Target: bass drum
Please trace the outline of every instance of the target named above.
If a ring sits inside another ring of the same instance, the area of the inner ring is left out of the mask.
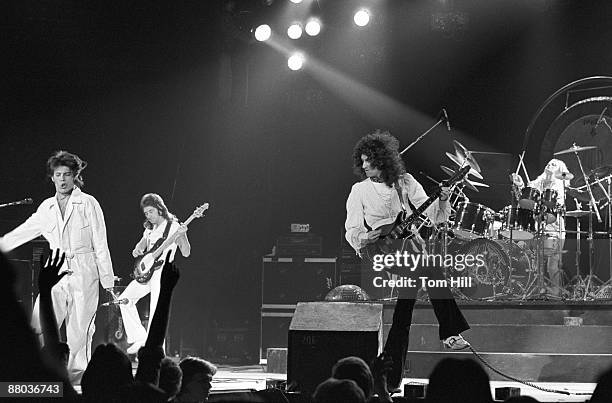
[[[509,295],[521,295],[530,284],[532,275],[531,262],[526,252],[518,244],[505,240],[492,240],[484,238],[479,238],[464,244],[451,253],[455,255],[455,265],[452,271],[453,277],[471,278],[471,285],[457,287],[461,293],[472,299],[488,299],[500,294]],[[474,263],[470,266],[466,263]]]

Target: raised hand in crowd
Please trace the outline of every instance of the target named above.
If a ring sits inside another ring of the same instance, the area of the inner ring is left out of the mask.
[[[390,397],[387,385],[387,374],[391,371],[393,362],[392,358],[383,352],[371,361],[370,366],[370,370],[371,368],[374,384],[374,393],[378,395],[379,402],[390,402],[394,401]]]
[[[41,326],[45,344],[53,352],[56,346],[58,346],[60,341],[59,335],[59,331],[53,307],[52,298],[52,288],[69,272],[58,273],[65,262],[65,253],[60,253],[59,248],[53,252],[49,250],[46,259],[44,254],[40,256],[41,270],[38,279],[38,284],[40,296],[40,310]]]
[[[53,252],[49,250],[47,256],[41,255],[40,260],[41,269],[38,280],[39,291],[41,294],[46,293],[50,293],[53,286],[59,282],[68,272],[67,271],[60,274],[59,272],[65,260],[65,253],[60,253],[59,249],[57,249]]]
[[[151,324],[145,345],[139,352],[139,365],[135,380],[151,383],[157,385],[159,377],[159,372],[161,365],[161,361],[164,357],[162,348],[167,328],[171,300],[172,292],[177,283],[180,276],[179,270],[174,263],[170,261],[171,253],[170,250],[166,256],[165,261],[160,280],[160,294],[155,312],[151,320]]]
[[[166,256],[164,266],[162,271],[160,283],[161,287],[161,291],[171,292],[176,285],[180,277],[179,269],[174,263],[170,261],[171,252],[169,251]]]

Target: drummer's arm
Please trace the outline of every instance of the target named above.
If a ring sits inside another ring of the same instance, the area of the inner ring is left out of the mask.
[[[512,173],[511,175],[511,179],[514,186],[515,185],[518,189],[520,191],[524,188],[524,184],[523,180],[521,176],[515,173]]]
[[[528,186],[536,189],[540,191],[544,190],[543,189],[543,185],[544,175],[540,175],[535,179],[534,180],[529,182],[528,185]]]

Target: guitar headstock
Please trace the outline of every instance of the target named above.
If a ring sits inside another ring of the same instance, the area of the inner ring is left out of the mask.
[[[192,215],[197,218],[198,218],[202,217],[204,213],[209,207],[209,203],[204,203],[204,204],[200,206],[195,209]]]

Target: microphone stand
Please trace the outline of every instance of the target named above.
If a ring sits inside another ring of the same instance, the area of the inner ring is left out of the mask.
[[[21,205],[28,204],[32,204],[32,199],[27,199],[23,200],[12,202],[1,204],[0,203],[0,208],[2,208],[10,206]]]
[[[448,120],[446,120],[443,115],[433,126],[419,136],[411,143],[398,154],[402,155],[420,141],[428,134],[434,129],[441,124],[446,122]]]

